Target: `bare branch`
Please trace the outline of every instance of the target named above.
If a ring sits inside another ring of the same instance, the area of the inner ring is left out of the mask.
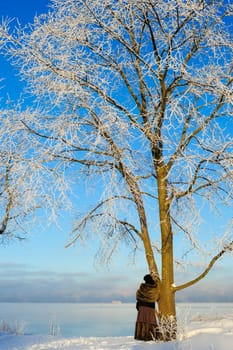
[[[196,278],[188,282],[178,286],[174,287],[173,288],[174,291],[179,291],[186,288],[191,286],[195,284],[204,278],[210,271],[214,265],[223,255],[224,254],[229,251],[232,251],[233,247],[233,241],[228,244],[216,255],[212,258],[209,264],[203,273],[202,273]]]

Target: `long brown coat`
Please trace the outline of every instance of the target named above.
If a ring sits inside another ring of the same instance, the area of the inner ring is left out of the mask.
[[[136,321],[134,338],[138,340],[150,341],[159,339],[159,333],[157,321],[155,315],[154,303],[159,299],[159,287],[146,283],[142,283],[136,293],[136,298],[139,303],[137,319]]]

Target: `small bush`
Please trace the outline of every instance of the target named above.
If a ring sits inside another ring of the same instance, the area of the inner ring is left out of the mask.
[[[25,324],[22,322],[18,322],[17,320],[15,326],[11,326],[10,324],[5,321],[1,321],[0,324],[0,331],[7,333],[19,335],[24,335],[25,333]]]

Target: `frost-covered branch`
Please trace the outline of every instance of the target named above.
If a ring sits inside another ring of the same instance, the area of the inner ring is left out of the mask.
[[[5,191],[8,195],[8,197],[7,202],[5,207],[5,211],[1,225],[0,232],[0,234],[4,234],[7,228],[7,225],[10,218],[10,212],[14,202],[14,198],[12,193],[9,187],[9,178],[10,166],[7,166],[6,170],[5,171],[5,188],[1,194],[2,196]]]
[[[232,252],[233,248],[233,241],[232,241],[223,248],[218,254],[213,257],[205,270],[196,278],[188,282],[178,286],[174,287],[173,286],[173,291],[178,291],[186,288],[191,286],[195,284],[204,278],[210,271],[216,262],[227,252]]]
[[[104,207],[110,202],[114,202],[117,200],[123,200],[132,201],[132,198],[123,196],[115,196],[108,198],[101,201],[91,210],[77,223],[76,222],[75,226],[72,231],[72,235],[74,235],[74,236],[71,240],[66,246],[66,248],[74,244],[80,237],[80,233],[82,234],[83,230],[84,230],[86,225],[91,221],[100,216],[104,216],[105,214],[104,209],[100,214],[99,210]],[[124,222],[120,220],[118,220],[118,222],[127,226],[140,236],[140,232],[132,225],[126,222]],[[78,232],[77,234],[75,233]]]

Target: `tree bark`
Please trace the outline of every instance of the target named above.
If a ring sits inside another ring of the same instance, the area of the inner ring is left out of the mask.
[[[159,200],[159,209],[160,221],[161,239],[162,247],[161,251],[162,257],[161,256],[162,264],[162,275],[161,288],[159,304],[159,308],[161,320],[161,328],[163,340],[170,340],[176,338],[176,329],[177,331],[176,320],[175,295],[173,287],[174,281],[173,256],[173,238],[171,222],[170,217],[170,202],[168,197],[167,188],[167,172],[164,164],[157,167],[158,194]]]
[[[150,272],[154,279],[160,284],[160,279],[157,265],[155,261],[154,254],[152,248],[150,239],[147,228],[145,226],[142,231],[143,241],[145,252],[147,262],[149,269]]]

